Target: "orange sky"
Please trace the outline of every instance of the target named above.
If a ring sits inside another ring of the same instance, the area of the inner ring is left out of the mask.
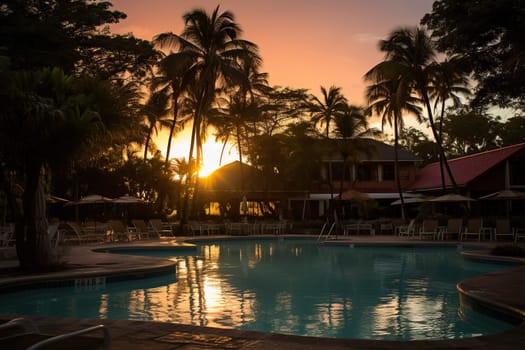
[[[270,84],[309,89],[311,93],[318,95],[321,86],[328,87],[332,85],[340,87],[351,104],[365,104],[364,96],[365,84],[362,78],[365,73],[384,57],[377,48],[378,41],[398,26],[417,26],[424,14],[431,11],[433,0],[257,0],[110,0],[116,9],[128,14],[128,18],[112,28],[113,32],[122,33],[132,32],[136,37],[150,40],[157,34],[170,31],[180,35],[183,29],[182,15],[195,8],[202,8],[210,12],[219,4],[221,11],[230,10],[235,16],[237,22],[243,30],[243,38],[258,44],[263,60],[263,71],[269,73]],[[160,141],[159,147],[165,149]]]

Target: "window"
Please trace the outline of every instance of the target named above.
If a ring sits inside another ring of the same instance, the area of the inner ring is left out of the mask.
[[[378,176],[377,167],[375,164],[359,164],[357,174],[359,182],[360,181],[376,181],[378,180]]]
[[[525,159],[514,159],[516,160],[512,160],[509,162],[510,170],[510,181],[511,185],[516,186],[521,186],[525,185]]]
[[[382,177],[383,181],[391,181],[395,180],[395,169],[394,164],[383,164],[382,168],[383,170],[383,172]]]

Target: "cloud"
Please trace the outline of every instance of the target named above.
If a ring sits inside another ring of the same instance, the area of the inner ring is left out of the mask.
[[[377,35],[378,34],[370,33],[358,33],[353,35],[353,39],[358,42],[361,43],[371,43],[376,44],[379,40],[383,39],[382,37]]]

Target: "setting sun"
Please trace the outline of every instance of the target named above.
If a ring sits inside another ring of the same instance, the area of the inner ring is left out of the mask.
[[[222,163],[221,160],[221,152],[223,148],[223,144],[215,141],[214,137],[210,137],[203,145],[203,165],[199,173],[199,177],[205,177],[218,168],[231,162],[238,160],[238,153],[235,147],[230,144],[227,144],[222,155]],[[191,128],[186,128],[179,134],[174,137],[172,148],[170,152],[170,158],[188,158],[189,148],[189,144]],[[163,131],[156,137],[155,142],[161,151],[164,153],[166,149],[167,139],[167,131]]]
[[[221,166],[227,164],[236,160],[238,160],[238,155],[237,151],[233,146],[229,144],[225,147],[221,163],[221,153],[223,146],[223,144],[215,142],[214,140],[208,140],[203,146],[203,165],[199,172],[199,177],[205,177]]]

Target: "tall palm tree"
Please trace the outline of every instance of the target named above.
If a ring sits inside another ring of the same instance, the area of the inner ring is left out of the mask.
[[[193,122],[188,159],[192,160],[195,153],[196,164],[200,164],[200,152],[202,148],[202,132],[203,122],[216,96],[216,92],[219,87],[237,84],[243,75],[239,62],[249,58],[255,61],[260,61],[256,44],[240,39],[241,30],[232,13],[228,11],[220,13],[218,5],[210,15],[200,8],[187,13],[183,16],[185,27],[181,35],[170,33],[164,33],[157,36],[156,41],[165,47],[171,47],[178,46],[180,53],[189,57],[192,63],[185,73],[194,81],[196,106],[193,115]],[[181,220],[181,225],[185,225],[189,198],[185,198]]]
[[[416,116],[419,122],[421,122],[421,109],[417,104],[421,101],[412,94],[411,90],[405,86],[406,80],[402,79],[398,72],[399,66],[394,62],[381,62],[364,75],[366,79],[373,82],[367,89],[366,93],[369,105],[369,112],[374,113],[381,116],[382,124],[382,129],[387,123],[393,128],[394,134],[394,162],[396,186],[400,197],[402,218],[405,219],[405,207],[402,188],[399,173],[399,158],[398,154],[399,146],[399,135],[403,128],[403,112],[407,112]]]
[[[311,120],[316,124],[325,125],[325,137],[328,139],[330,135],[330,125],[336,115],[340,114],[344,114],[347,104],[347,100],[342,93],[340,87],[331,86],[328,90],[324,87],[321,86],[322,99],[312,95],[311,100],[308,104],[308,108],[311,114]]]
[[[380,50],[385,52],[385,61],[395,63],[397,72],[402,80],[404,88],[415,92],[419,95],[426,110],[431,129],[439,151],[440,156],[444,163],[447,174],[452,184],[454,191],[458,191],[456,182],[445,155],[441,138],[436,127],[430,98],[432,89],[432,83],[434,74],[435,58],[435,51],[429,35],[424,29],[419,28],[402,28],[394,30],[387,39],[380,41]]]
[[[433,87],[431,94],[435,101],[434,106],[435,111],[440,104],[440,114],[438,130],[438,134],[441,140],[447,100],[451,100],[453,108],[462,106],[461,95],[466,96],[470,95],[470,91],[468,88],[469,82],[467,74],[461,67],[461,60],[458,56],[454,56],[434,65],[433,74]],[[440,172],[443,189],[445,189],[444,162],[440,154]]]

